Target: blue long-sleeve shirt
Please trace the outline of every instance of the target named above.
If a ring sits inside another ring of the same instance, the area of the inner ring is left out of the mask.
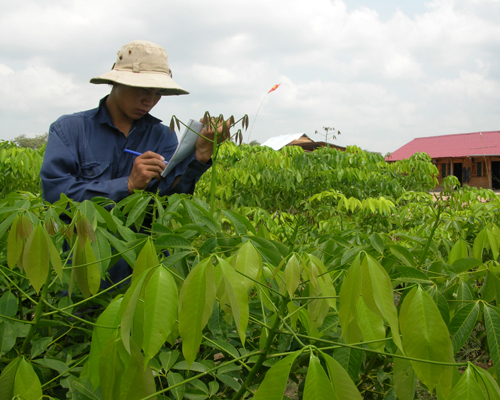
[[[127,182],[136,156],[123,152],[124,148],[142,153],[150,151],[160,154],[168,161],[173,156],[178,144],[177,136],[158,119],[148,114],[134,122],[127,137],[115,127],[105,103],[107,96],[100,101],[98,108],[61,117],[51,125],[43,162],[40,173],[44,200],[51,202],[58,201],[62,192],[72,199],[81,202],[98,196],[105,197],[117,202],[129,195]],[[199,162],[193,154],[175,167],[173,171],[159,181],[153,179],[145,190],[155,192],[159,189],[160,196],[176,193],[193,194],[196,182],[211,165],[211,160],[206,164]],[[178,175],[183,175],[173,189],[173,181]]]

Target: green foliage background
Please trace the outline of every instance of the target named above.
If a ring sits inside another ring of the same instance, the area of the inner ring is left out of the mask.
[[[326,148],[307,154],[295,146],[276,152],[264,147],[228,144],[221,145],[216,166],[215,207],[210,210],[211,173],[203,175],[194,197],[175,195],[167,199],[140,191],[117,204],[100,198],[78,204],[63,196],[55,205],[42,202],[37,175],[44,150],[21,149],[5,141],[0,146],[1,201],[0,207],[0,398],[109,399],[167,399],[246,398],[282,400],[283,396],[308,399],[407,399],[436,397],[440,399],[500,399],[496,368],[500,368],[499,254],[500,250],[499,199],[492,191],[458,187],[455,177],[447,177],[445,191],[435,198],[427,192],[435,186],[437,171],[424,153],[398,163],[386,164],[381,156],[350,147],[345,153]],[[131,280],[102,291],[99,284],[112,264],[122,257],[134,268]],[[294,394],[288,388],[295,382]]]

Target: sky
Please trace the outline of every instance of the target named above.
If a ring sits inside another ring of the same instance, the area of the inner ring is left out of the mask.
[[[49,131],[50,124],[62,115],[94,108],[109,91],[108,85],[91,85],[88,80],[112,69],[118,49],[132,40],[142,39],[158,43],[167,50],[174,80],[188,91],[189,95],[163,97],[151,113],[168,125],[173,114],[184,122],[202,117],[205,112],[238,119],[247,113],[251,125],[243,134],[245,143],[255,139],[261,143],[274,136],[303,132],[314,140],[325,140],[324,126],[340,131],[333,140],[331,130],[327,140],[340,146],[355,145],[365,150],[388,154],[417,137],[500,130],[500,0],[436,0],[432,1],[360,0],[142,0],[78,0],[0,0],[0,139],[11,140],[22,134],[33,137]],[[280,88],[268,94],[269,89],[279,82]]]

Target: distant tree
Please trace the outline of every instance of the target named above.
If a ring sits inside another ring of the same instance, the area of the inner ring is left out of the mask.
[[[33,138],[26,137],[25,133],[21,135],[14,138],[13,142],[18,146],[24,148],[28,148],[37,149],[39,148],[47,142],[48,137],[48,133],[46,133],[41,135],[37,135]]]
[[[256,140],[252,140],[249,144],[251,146],[259,146],[261,143]]]

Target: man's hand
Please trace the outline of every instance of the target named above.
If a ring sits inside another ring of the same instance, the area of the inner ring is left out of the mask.
[[[152,179],[156,179],[160,180],[161,178],[160,174],[165,169],[166,165],[164,161],[164,157],[151,151],[147,151],[135,159],[131,172],[128,179],[128,192],[131,194],[135,190],[144,190]]]
[[[199,137],[196,143],[196,158],[202,163],[206,163],[211,159],[213,152],[213,143],[205,139],[215,140],[215,135],[213,127],[210,123],[208,127],[205,124],[200,134],[203,137]],[[228,120],[224,122],[219,122],[217,128],[218,133],[217,137],[218,143],[222,143],[230,137],[229,130],[232,121]],[[227,131],[223,135],[223,124],[225,123],[227,127]],[[212,117],[212,122],[216,121]],[[199,121],[203,123],[203,118]]]

